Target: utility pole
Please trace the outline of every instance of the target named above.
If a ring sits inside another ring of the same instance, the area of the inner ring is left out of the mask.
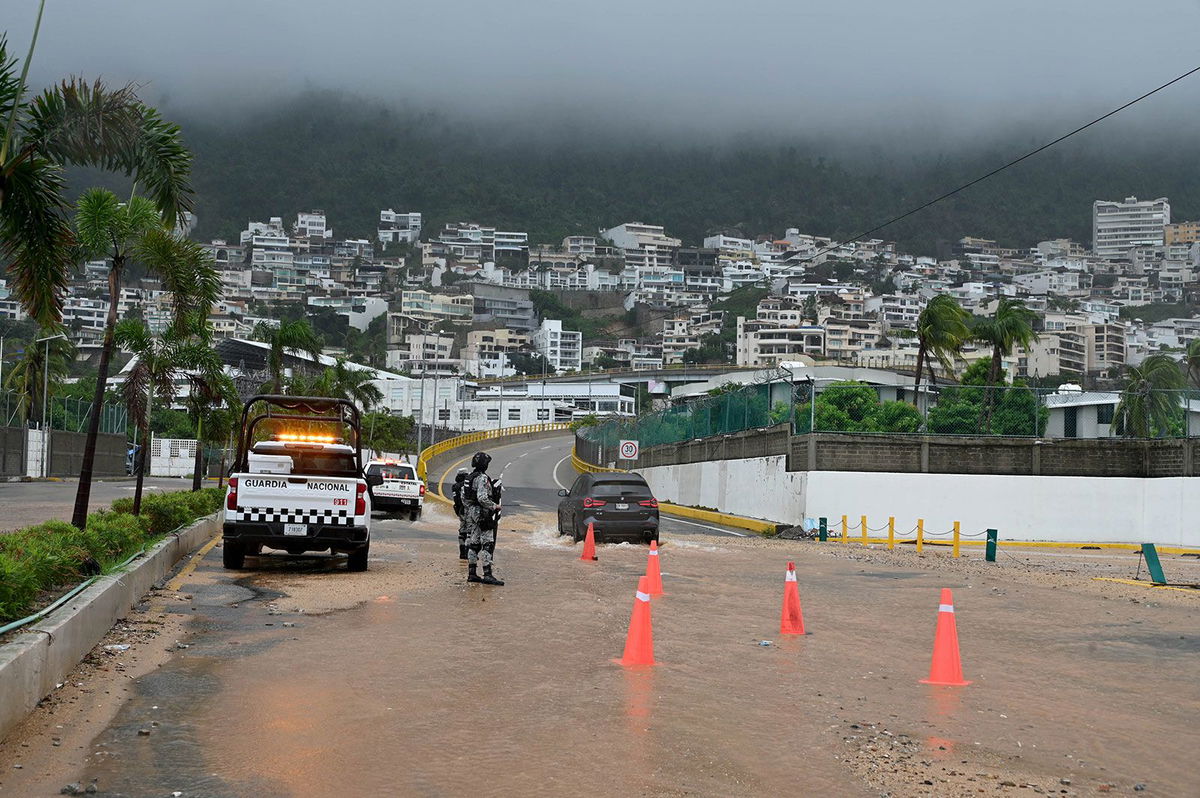
[[[39,342],[45,342],[43,390],[42,426],[42,477],[49,476],[49,448],[50,438],[47,428],[48,384],[49,349],[50,341],[58,339],[66,339],[62,333],[36,340],[35,345]]]

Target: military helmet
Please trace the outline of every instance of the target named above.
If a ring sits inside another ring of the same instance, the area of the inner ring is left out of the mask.
[[[491,456],[484,452],[478,452],[473,455],[471,462],[472,467],[481,471],[485,471],[492,460]]]
[[[469,476],[469,472],[465,469],[459,469],[457,473],[456,472],[455,482],[458,483],[464,482]]]

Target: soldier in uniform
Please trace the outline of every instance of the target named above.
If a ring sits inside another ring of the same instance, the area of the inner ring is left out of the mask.
[[[468,478],[468,473],[466,469],[460,469],[456,475],[452,491],[453,504],[455,513],[460,520],[458,537],[459,551],[459,560],[468,560],[467,531],[465,513],[465,507],[463,502],[462,493]]]
[[[492,570],[498,505],[493,484],[486,472],[492,458],[484,452],[478,452],[472,458],[471,464],[474,470],[468,479],[462,493],[465,510],[463,524],[467,531],[468,559],[468,574],[467,581],[499,586],[505,583],[494,577]],[[481,559],[483,566],[483,577],[478,576],[477,563]]]

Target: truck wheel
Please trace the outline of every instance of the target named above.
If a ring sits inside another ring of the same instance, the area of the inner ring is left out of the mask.
[[[411,512],[409,518],[411,522],[416,522],[420,516],[420,512]]]
[[[367,570],[367,565],[369,546],[364,546],[348,553],[348,570],[352,572],[362,572]]]
[[[225,569],[237,570],[243,568],[245,557],[245,549],[240,542],[229,540],[224,540],[222,546],[223,565]]]

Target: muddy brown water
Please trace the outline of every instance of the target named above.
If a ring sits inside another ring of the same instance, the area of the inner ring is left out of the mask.
[[[1034,786],[1046,792],[1090,792],[1110,782],[1119,793],[1145,783],[1149,795],[1197,794],[1189,755],[1197,747],[1197,614],[1193,608],[1096,601],[1096,596],[1009,581],[870,566],[821,555],[812,544],[695,537],[664,540],[662,564],[667,595],[652,602],[657,667],[633,670],[617,666],[645,548],[602,545],[599,562],[588,563],[545,530],[554,520],[538,518],[502,535],[497,568],[510,584],[492,589],[464,584],[447,520],[434,511],[416,525],[387,525],[367,574],[350,574],[329,562],[272,559],[233,577],[220,569],[217,548],[184,589],[194,594],[191,646],[137,684],[137,693],[97,738],[85,769],[61,781],[96,779],[102,794],[211,796],[506,795],[880,795],[964,795]],[[938,688],[919,684],[927,669],[941,587],[953,587],[969,688]],[[784,566],[797,560],[808,637],[779,637]],[[884,754],[880,734],[911,739],[915,754],[902,766]]]

